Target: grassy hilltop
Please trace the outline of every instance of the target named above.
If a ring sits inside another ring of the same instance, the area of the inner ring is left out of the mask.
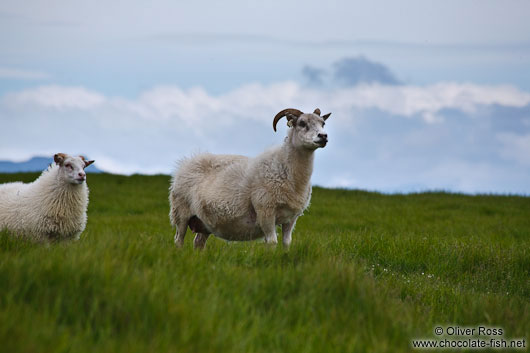
[[[291,249],[274,248],[259,242],[229,243],[211,236],[203,252],[192,251],[192,233],[187,236],[184,249],[175,249],[168,217],[168,176],[123,176],[90,174],[88,178],[90,197],[87,227],[80,241],[48,245],[33,244],[0,232],[0,352],[299,352],[410,351],[412,338],[434,337],[433,327],[452,325],[474,327],[480,324],[504,329],[504,337],[530,340],[530,198],[510,196],[470,196],[440,193],[394,195],[314,188],[311,208],[298,220]],[[0,183],[17,180],[32,181],[38,174],[2,174]]]

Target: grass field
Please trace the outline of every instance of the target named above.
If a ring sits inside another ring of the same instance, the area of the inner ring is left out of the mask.
[[[173,244],[173,230],[169,224],[167,195],[169,176],[123,176],[90,174],[87,180],[91,191],[87,227],[80,241],[48,245],[40,245],[14,238],[4,232],[0,234],[0,352],[389,352],[410,351],[412,338],[433,337],[434,326],[475,327],[481,325],[503,328],[506,338],[530,338],[530,198],[513,196],[470,196],[441,193],[402,195],[384,195],[366,192],[314,188],[311,207],[296,225],[291,249],[274,248],[260,242],[230,243],[211,237],[202,253],[192,250],[192,236],[189,232],[183,249],[176,249]],[[0,182],[35,179],[37,174],[0,175]]]

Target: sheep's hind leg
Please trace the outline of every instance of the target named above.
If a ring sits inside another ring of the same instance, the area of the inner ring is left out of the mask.
[[[194,239],[194,248],[200,250],[202,250],[204,247],[209,235],[208,233],[197,233]]]

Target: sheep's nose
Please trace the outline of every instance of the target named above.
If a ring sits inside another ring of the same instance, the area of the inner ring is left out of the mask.
[[[78,175],[80,178],[85,178],[86,177],[86,173],[84,172],[79,172]]]
[[[320,138],[327,141],[328,136],[327,133],[319,133],[318,136]]]

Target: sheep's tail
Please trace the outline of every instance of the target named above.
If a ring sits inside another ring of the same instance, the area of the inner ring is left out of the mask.
[[[189,216],[186,211],[188,208],[185,199],[182,194],[182,176],[180,175],[182,167],[189,163],[189,158],[181,158],[175,165],[174,171],[171,180],[169,190],[169,201],[170,207],[169,216],[170,222],[172,226],[176,227],[185,219],[187,220],[186,216]]]
[[[180,221],[179,208],[183,205],[180,205],[179,200],[177,196],[177,192],[175,189],[175,176],[173,176],[169,190],[169,202],[170,206],[169,217],[171,225],[175,227],[177,226],[179,221]]]
[[[171,205],[169,214],[170,222],[173,227],[176,227],[179,219],[178,208],[176,207],[170,202]]]

